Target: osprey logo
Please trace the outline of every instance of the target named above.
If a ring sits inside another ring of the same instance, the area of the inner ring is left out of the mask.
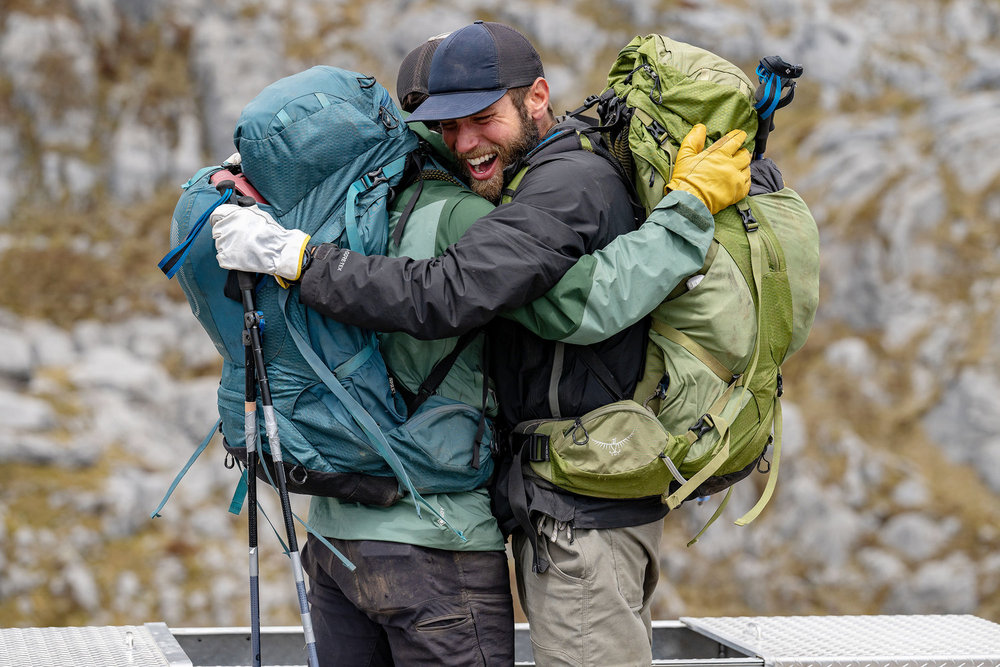
[[[607,450],[610,454],[616,456],[620,454],[624,445],[636,434],[637,427],[634,427],[631,433],[622,439],[614,438],[609,442],[600,441],[595,438],[592,439],[595,443]]]
[[[345,250],[338,264],[337,269],[338,272],[342,270],[351,252],[350,250]]]

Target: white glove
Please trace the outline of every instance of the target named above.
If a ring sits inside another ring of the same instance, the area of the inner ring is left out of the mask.
[[[304,251],[311,236],[300,230],[284,228],[267,213],[256,206],[244,207],[231,204],[222,204],[209,216],[219,264],[222,268],[252,273],[265,273],[292,281],[300,279]]]

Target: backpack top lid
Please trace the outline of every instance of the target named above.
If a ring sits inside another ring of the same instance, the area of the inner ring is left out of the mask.
[[[362,176],[413,150],[418,144],[388,92],[372,77],[329,66],[317,66],[277,81],[268,86],[244,108],[234,132],[234,143],[241,156],[243,172],[270,205],[282,224],[312,233],[336,212],[351,184]],[[294,210],[292,219],[281,219]]]
[[[754,136],[757,132],[757,113],[753,107],[754,85],[741,69],[720,56],[704,49],[659,35],[637,36],[622,49],[608,75],[608,86],[625,99],[628,106],[643,110],[656,120],[668,134],[670,143],[676,147],[696,123],[703,123],[708,130],[707,146],[732,130],[744,130],[748,136],[742,147],[753,152]]]

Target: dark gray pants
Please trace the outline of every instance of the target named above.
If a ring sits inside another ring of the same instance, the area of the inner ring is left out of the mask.
[[[392,665],[425,665],[465,667],[503,665],[513,664],[513,613],[506,554],[502,551],[486,552],[455,552],[390,542],[329,540],[358,567],[352,574],[324,545],[310,535],[302,552],[303,567],[310,580],[309,601],[320,662],[323,667],[380,667]]]

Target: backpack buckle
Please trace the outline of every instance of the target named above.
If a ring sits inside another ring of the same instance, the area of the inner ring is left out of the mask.
[[[714,422],[709,414],[706,413],[700,417],[698,421],[690,428],[691,432],[695,433],[698,438],[700,438],[710,431],[715,427]]]
[[[367,191],[383,183],[389,183],[389,178],[385,176],[382,168],[369,172],[363,176],[363,182]]]
[[[738,211],[745,229],[748,233],[756,231],[759,226],[759,224],[754,217],[749,205],[748,205],[745,200],[737,204],[737,211]]]
[[[661,144],[664,137],[669,137],[670,136],[667,130],[654,119],[650,124],[645,126],[647,130],[656,142],[657,144]]]
[[[548,435],[533,433],[528,435],[525,444],[528,450],[528,460],[531,462],[546,462],[550,460],[550,452],[549,447],[550,439]]]

